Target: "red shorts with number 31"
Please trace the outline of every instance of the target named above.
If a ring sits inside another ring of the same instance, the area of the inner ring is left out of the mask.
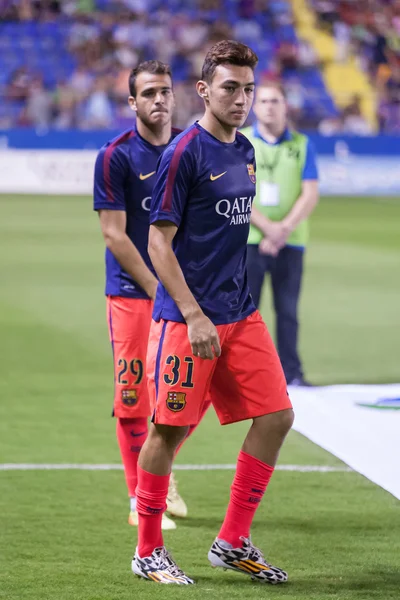
[[[210,397],[221,424],[227,424],[283,410],[292,408],[286,389],[286,383],[281,364],[272,340],[259,312],[255,311],[247,318],[235,323],[217,326],[222,351],[220,357],[212,360],[206,360],[193,356],[188,337],[186,324],[169,321],[152,322],[148,345],[147,368],[150,402],[153,415],[153,422],[173,426],[197,425],[206,398]]]

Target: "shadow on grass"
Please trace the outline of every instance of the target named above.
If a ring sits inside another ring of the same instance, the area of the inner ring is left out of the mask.
[[[233,572],[212,571],[208,574],[197,577],[195,573],[191,573],[199,586],[212,586],[217,592],[223,588],[230,589],[234,586],[235,590],[242,590],[244,596],[249,596],[249,589],[257,593],[259,597],[278,595],[282,597],[311,598],[321,600],[334,597],[342,598],[359,598],[365,600],[372,598],[400,598],[400,571],[395,567],[384,567],[377,565],[365,571],[354,572],[353,574],[345,574],[338,572],[322,573],[313,575],[309,574],[294,574],[287,583],[280,585],[271,585],[253,581],[249,578]]]

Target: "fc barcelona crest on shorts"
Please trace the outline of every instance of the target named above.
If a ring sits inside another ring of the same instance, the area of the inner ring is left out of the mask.
[[[137,402],[138,400],[137,395],[137,391],[133,389],[128,390],[124,388],[121,392],[122,402],[124,405],[129,406],[134,406]]]
[[[256,182],[256,177],[253,164],[247,164],[247,168],[250,180],[251,180],[251,182],[255,184]]]
[[[168,409],[174,412],[178,412],[184,409],[186,402],[186,394],[182,392],[168,392],[167,399],[166,401]]]

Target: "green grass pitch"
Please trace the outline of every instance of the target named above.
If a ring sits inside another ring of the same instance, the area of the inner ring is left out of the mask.
[[[238,574],[213,570],[208,566],[207,551],[218,530],[227,502],[233,471],[185,471],[177,473],[181,491],[189,506],[189,519],[179,522],[176,532],[168,532],[164,539],[181,566],[198,581],[196,586],[181,588],[162,586],[136,579],[130,572],[130,561],[135,545],[135,531],[127,525],[128,507],[122,471],[0,471],[0,598],[6,600],[147,600],[158,598],[228,599],[233,598],[283,598],[293,600],[383,600],[400,598],[400,502],[356,473],[306,473],[277,471],[254,522],[253,539],[273,563],[288,569],[290,581],[286,586],[261,586]],[[0,197],[0,355],[0,463],[119,463],[113,420],[109,418],[112,393],[111,353],[107,337],[103,291],[103,245],[96,215],[92,214],[90,198]],[[316,383],[399,382],[400,273],[400,199],[324,199],[313,216],[301,307],[301,349],[308,378]],[[181,464],[234,463],[247,424],[220,429],[211,411],[178,457]],[[341,466],[341,462],[292,431],[281,454],[280,463]],[[273,331],[268,285],[263,298],[263,315]]]

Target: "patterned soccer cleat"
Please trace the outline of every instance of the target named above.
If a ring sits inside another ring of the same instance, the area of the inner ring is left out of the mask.
[[[167,511],[173,516],[183,518],[187,517],[187,508],[186,504],[180,495],[177,486],[177,482],[172,472],[171,474],[168,491],[167,500]]]
[[[186,575],[177,565],[165,547],[159,547],[154,550],[150,557],[140,558],[136,549],[135,555],[132,561],[132,570],[137,576],[163,584],[187,585],[196,583]]]
[[[243,537],[243,548],[234,548],[226,542],[217,538],[214,542],[208,554],[208,559],[213,567],[221,567],[224,569],[231,569],[238,572],[250,575],[252,579],[267,583],[274,584],[284,583],[288,580],[288,576],[286,572],[279,568],[273,566],[266,562],[261,551],[252,544],[251,540]]]
[[[162,517],[162,521],[161,526],[162,530],[173,530],[177,527],[174,521],[172,520],[164,513]],[[132,526],[138,526],[138,515],[137,511],[130,511],[128,519],[128,524]]]

